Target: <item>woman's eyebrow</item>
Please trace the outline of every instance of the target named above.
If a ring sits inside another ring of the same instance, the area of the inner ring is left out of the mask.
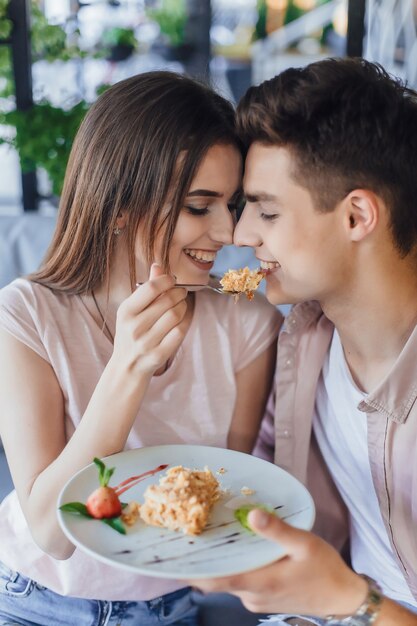
[[[187,197],[192,196],[200,196],[219,197],[223,197],[223,194],[220,193],[212,190],[202,189],[197,189],[187,193]]]

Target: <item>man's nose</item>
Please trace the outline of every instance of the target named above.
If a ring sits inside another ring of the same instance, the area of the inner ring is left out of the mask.
[[[261,243],[261,238],[257,233],[253,223],[246,208],[245,208],[236,226],[234,231],[233,242],[235,246],[249,246],[254,248],[258,247]]]

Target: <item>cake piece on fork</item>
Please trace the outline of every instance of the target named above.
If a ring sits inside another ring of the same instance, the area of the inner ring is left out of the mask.
[[[238,297],[240,294],[244,293],[249,300],[252,300],[254,296],[254,292],[258,287],[265,274],[262,270],[250,270],[247,266],[246,268],[235,270],[231,269],[226,272],[220,281],[224,292],[230,293]]]

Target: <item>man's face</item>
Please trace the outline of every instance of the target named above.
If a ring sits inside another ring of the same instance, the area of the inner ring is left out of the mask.
[[[285,148],[253,143],[247,155],[243,187],[247,202],[234,234],[234,244],[253,247],[262,267],[267,268],[266,285],[266,296],[272,304],[290,304],[307,300],[318,300],[323,303],[326,299],[335,295],[343,286],[348,270],[348,241],[343,223],[343,216],[339,205],[330,213],[319,212],[314,206],[310,193],[292,178],[294,160],[290,152]]]

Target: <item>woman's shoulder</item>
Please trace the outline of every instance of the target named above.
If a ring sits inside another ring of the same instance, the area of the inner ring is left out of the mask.
[[[18,278],[13,281],[1,289],[0,290],[0,306],[7,308],[22,305],[36,306],[36,305],[56,299],[56,295],[52,290],[45,286],[25,278]]]
[[[18,278],[0,289],[0,306],[7,308],[10,306],[15,306],[25,300],[35,300],[35,290],[33,289],[34,283],[24,278]]]
[[[18,278],[0,290],[0,310],[5,314],[11,315],[18,319],[31,319],[40,325],[47,324],[52,320],[67,319],[73,312],[72,300],[74,300],[74,296],[54,290],[46,286],[26,278]]]
[[[69,327],[74,331],[74,310],[75,297],[59,292],[25,278],[19,278],[0,290],[0,328],[4,330],[32,349],[44,359],[49,361],[48,344],[48,337],[62,336],[62,331]]]

